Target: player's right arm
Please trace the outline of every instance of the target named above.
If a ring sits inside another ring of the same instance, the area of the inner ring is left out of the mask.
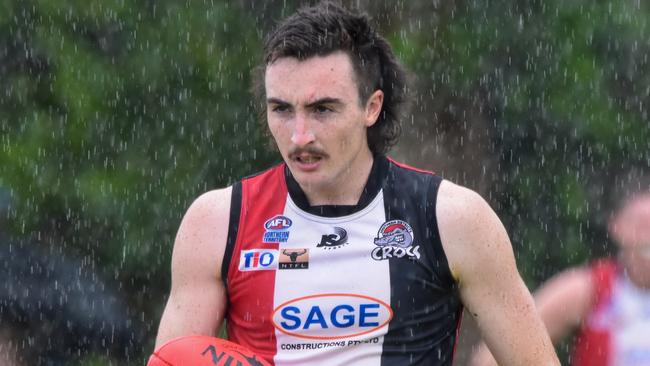
[[[171,268],[171,291],[160,322],[155,348],[174,338],[187,335],[204,335],[215,336],[223,321],[226,308],[226,292],[221,276],[221,268],[228,232],[231,195],[231,187],[223,189],[207,192],[195,200],[186,213],[179,228],[174,245]]]
[[[475,319],[483,337],[499,363],[505,365],[556,365],[560,364],[531,296],[518,272],[512,247],[506,231],[496,214],[485,201],[476,193],[447,181],[443,181],[439,188],[436,210],[441,241],[452,273],[458,284],[458,291],[464,306]]]

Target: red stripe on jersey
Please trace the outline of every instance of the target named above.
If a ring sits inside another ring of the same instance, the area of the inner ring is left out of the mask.
[[[287,198],[287,189],[284,177],[284,163],[262,173],[242,181],[242,202],[238,232],[228,273],[227,288],[229,301],[227,325],[229,339],[250,348],[273,365],[273,358],[277,351],[275,332],[272,321],[274,298],[275,270],[262,270],[240,271],[241,250],[270,249],[278,250],[279,243],[264,243],[263,238],[266,231],[265,222],[275,216],[283,214]],[[259,264],[258,257],[250,261],[254,267]]]
[[[435,175],[435,172],[434,172],[413,167],[409,165],[398,162],[389,157],[386,158],[392,163],[402,168],[418,172],[423,173],[434,175]]]
[[[596,261],[591,265],[592,291],[593,300],[591,312],[582,328],[579,331],[574,345],[573,358],[571,364],[577,366],[605,366],[611,364],[611,329],[601,329],[590,326],[589,321],[589,317],[598,312],[603,310],[611,298],[616,278],[617,265],[613,260],[605,259]]]

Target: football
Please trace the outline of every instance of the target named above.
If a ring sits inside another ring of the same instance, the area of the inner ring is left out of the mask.
[[[262,357],[255,355],[252,351],[245,347],[224,339],[208,336],[194,335],[181,337],[171,340],[156,349],[149,359],[147,366],[217,366],[221,365],[242,366],[271,366]]]

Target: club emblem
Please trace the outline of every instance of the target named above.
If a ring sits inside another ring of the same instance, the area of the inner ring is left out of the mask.
[[[407,222],[400,220],[392,220],[383,223],[374,239],[374,243],[377,247],[374,248],[371,254],[372,258],[376,260],[384,260],[392,258],[401,258],[405,257],[413,259],[413,258],[420,259],[419,245],[413,245],[414,239],[413,231],[411,227]]]

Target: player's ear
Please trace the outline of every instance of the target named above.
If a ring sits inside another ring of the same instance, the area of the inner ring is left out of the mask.
[[[370,95],[366,103],[365,110],[365,121],[366,127],[372,126],[377,120],[381,112],[383,104],[384,95],[383,91],[378,89]]]

